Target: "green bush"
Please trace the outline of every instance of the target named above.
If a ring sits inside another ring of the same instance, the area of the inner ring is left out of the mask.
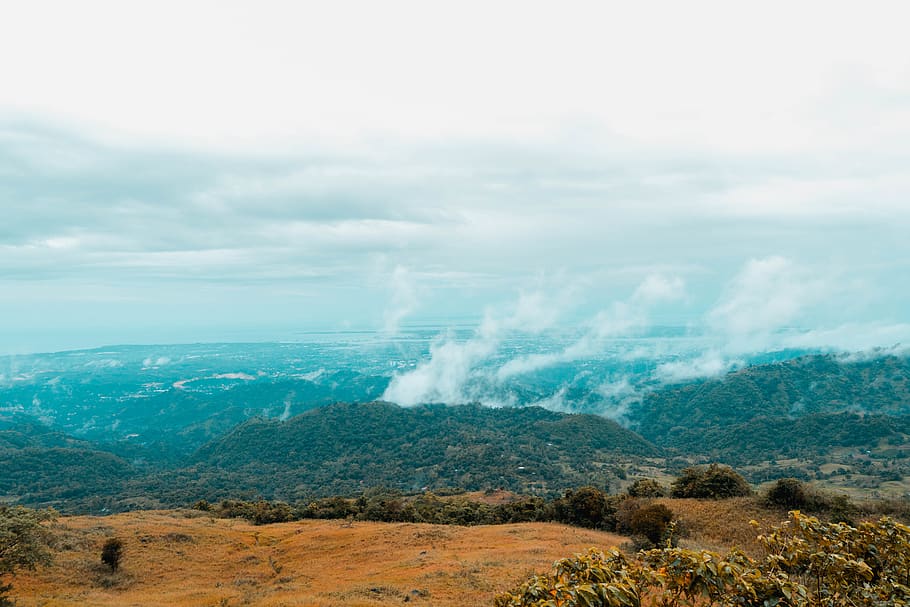
[[[662,485],[653,479],[638,479],[627,489],[627,493],[630,497],[641,498],[653,498],[666,496],[666,491]]]
[[[767,491],[765,497],[765,501],[768,506],[788,510],[808,510],[812,505],[811,501],[804,487],[802,482],[794,478],[782,478],[775,482]]]
[[[664,538],[668,526],[673,519],[673,512],[666,506],[662,504],[649,504],[639,508],[632,514],[630,522],[630,528],[633,535],[645,537],[652,545],[656,545]]]
[[[561,522],[578,526],[593,528],[613,528],[615,524],[615,504],[606,493],[594,487],[585,486],[575,490],[567,490],[563,497],[554,503],[555,518]]]
[[[716,464],[711,464],[707,466],[698,466],[686,468],[674,482],[671,487],[671,496],[679,498],[698,498],[721,499],[751,495],[752,491],[751,487],[743,477],[728,466]]]

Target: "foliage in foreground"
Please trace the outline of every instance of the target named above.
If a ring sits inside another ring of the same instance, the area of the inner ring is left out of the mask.
[[[53,510],[33,510],[22,507],[11,507],[0,505],[0,578],[14,574],[18,568],[34,569],[37,565],[49,563],[51,556],[47,546],[50,531],[41,523],[56,518]],[[0,582],[0,607],[12,605],[7,596],[12,584]]]
[[[726,555],[671,547],[642,551],[632,559],[615,550],[605,554],[592,549],[588,554],[560,560],[549,574],[533,577],[515,590],[496,598],[495,607],[619,607],[705,605],[772,607],[827,607],[860,605],[874,607],[910,605],[910,528],[886,518],[852,527],[842,523],[825,523],[794,510],[787,521],[758,538],[765,551],[764,558],[755,561],[736,549]]]

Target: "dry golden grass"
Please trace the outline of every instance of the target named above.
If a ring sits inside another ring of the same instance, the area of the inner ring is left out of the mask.
[[[54,564],[35,572],[24,572],[15,579],[13,594],[21,607],[130,606],[204,607],[254,605],[267,607],[290,606],[337,606],[358,607],[408,604],[463,607],[491,605],[493,596],[518,584],[533,573],[547,570],[554,560],[594,547],[605,548],[625,542],[622,536],[552,524],[526,524],[468,527],[357,522],[351,526],[341,521],[305,521],[256,527],[240,520],[212,519],[199,512],[133,512],[106,517],[64,517],[55,524],[59,541]],[[123,539],[125,547],[122,569],[113,575],[99,563],[102,542],[112,535]]]
[[[756,498],[745,497],[720,500],[706,500],[662,498],[654,501],[665,504],[673,511],[675,519],[679,521],[682,533],[680,544],[685,547],[710,550],[724,553],[732,547],[736,547],[755,557],[760,551],[760,547],[756,541],[757,531],[750,525],[749,520],[756,520],[760,525],[761,529],[766,530],[786,519],[786,513],[763,509],[756,502]]]
[[[493,491],[482,491],[468,492],[446,497],[442,497],[443,500],[464,500],[491,505],[497,505],[511,503],[523,497],[513,492],[501,489]]]

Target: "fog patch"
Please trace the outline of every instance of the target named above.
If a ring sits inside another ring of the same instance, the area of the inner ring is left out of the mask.
[[[643,390],[633,384],[627,376],[616,381],[605,382],[597,387],[596,392],[605,399],[604,403],[598,413],[603,416],[625,425],[628,421],[628,415],[632,406],[642,401]]]
[[[171,363],[171,358],[164,356],[154,358],[156,357],[148,357],[143,360],[143,369],[149,369],[162,367],[167,365]]]
[[[283,402],[284,406],[284,409],[279,418],[280,421],[286,421],[290,418],[291,414],[292,400],[292,395],[288,395]]]
[[[320,368],[320,369],[307,373],[297,375],[298,378],[310,382],[315,382],[322,376],[326,373],[325,368]]]
[[[722,336],[725,341],[724,349],[733,352],[754,352],[767,350],[775,343],[777,332],[797,322],[808,308],[821,301],[830,294],[831,289],[825,281],[784,257],[774,256],[748,261],[737,275],[728,283],[721,298],[706,314],[706,323],[709,329]]]
[[[708,351],[694,358],[667,362],[658,365],[654,373],[654,377],[665,383],[678,383],[700,378],[707,378],[719,376],[741,367],[746,363],[740,359],[731,359],[717,351]]]
[[[793,348],[811,348],[846,353],[859,359],[875,358],[886,355],[906,355],[910,349],[910,324],[902,323],[887,324],[881,323],[846,323],[835,327],[811,329],[786,335],[781,341],[785,346]]]
[[[471,378],[483,373],[479,365],[495,353],[499,343],[499,335],[482,328],[474,337],[464,342],[456,342],[452,336],[447,336],[430,345],[430,360],[420,364],[412,371],[402,374],[394,374],[381,399],[405,406],[437,402],[451,404],[464,403],[476,400],[479,396],[469,394],[466,388]]]
[[[402,320],[414,312],[417,308],[419,303],[416,285],[410,272],[403,266],[399,265],[395,267],[388,281],[388,286],[391,292],[390,298],[383,314],[384,322],[382,332],[389,336],[395,336],[399,334]]]
[[[548,397],[544,398],[532,403],[532,406],[537,406],[548,410],[560,412],[573,412],[574,408],[566,399],[566,395],[568,391],[568,386],[562,386],[557,392]]]
[[[85,363],[85,368],[102,369],[109,369],[118,368],[123,366],[123,362],[119,360],[115,359],[100,359],[98,360],[93,360]]]
[[[256,377],[246,373],[242,372],[233,372],[231,373],[226,373],[216,374],[210,377],[216,379],[230,379],[246,381],[254,381]]]

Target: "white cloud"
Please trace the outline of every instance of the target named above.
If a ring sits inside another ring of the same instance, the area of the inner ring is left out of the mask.
[[[429,358],[410,371],[394,375],[382,399],[407,406],[430,402],[460,403],[478,401],[490,404],[504,404],[497,389],[512,377],[561,363],[601,354],[607,340],[647,326],[647,315],[653,305],[682,296],[683,284],[679,279],[649,275],[625,302],[617,302],[591,320],[584,334],[561,351],[516,357],[496,368],[496,361],[504,339],[511,334],[536,335],[555,327],[562,313],[572,305],[572,300],[578,292],[575,286],[555,290],[552,296],[539,291],[524,292],[506,314],[496,314],[489,309],[473,337],[460,343],[449,335],[431,345]],[[555,393],[546,402],[551,406],[563,397]]]
[[[421,285],[419,313],[432,317],[479,309],[558,271],[574,282],[634,267],[623,281],[595,284],[570,312],[588,318],[599,308],[590,301],[615,301],[643,276],[642,267],[672,265],[686,269],[687,298],[654,313],[661,322],[676,323],[704,316],[733,267],[757,259],[707,318],[733,351],[758,348],[783,327],[796,323],[810,328],[876,321],[906,322],[910,180],[906,174],[910,133],[910,54],[906,53],[907,4],[894,2],[849,6],[818,2],[737,6],[707,0],[662,7],[660,20],[644,5],[579,1],[549,6],[515,2],[439,5],[411,2],[313,4],[265,0],[265,4],[160,2],[139,7],[98,0],[70,4],[36,0],[5,9],[0,31],[0,332],[45,327],[42,318],[71,319],[74,326],[183,325],[260,317],[289,328],[309,324],[395,327],[412,310],[406,301],[366,311],[361,302],[388,300],[387,287],[369,282],[375,258],[403,268]],[[567,357],[585,356],[606,336],[635,327],[637,311],[619,306],[603,313]],[[814,316],[830,293],[855,292],[854,303],[825,319]],[[74,292],[103,292],[109,307],[70,306]],[[881,297],[865,302],[869,289],[843,286],[828,276],[861,276]],[[660,297],[673,284],[643,285],[639,298]],[[543,326],[553,323],[546,307],[527,312]],[[769,251],[792,265],[780,268]]]
[[[465,342],[459,343],[450,338],[433,344],[430,350],[430,360],[419,364],[413,371],[402,374],[396,374],[383,394],[382,399],[404,406],[411,406],[423,403],[442,402],[452,404],[464,403],[480,399],[466,390],[473,376],[481,372],[479,366],[495,353],[498,343],[498,335],[482,331],[473,338]]]
[[[492,393],[486,390],[489,384],[487,363],[498,351],[504,338],[511,332],[537,334],[552,327],[558,318],[557,305],[558,298],[549,298],[538,292],[523,292],[507,313],[498,315],[493,309],[488,309],[474,335],[466,341],[458,342],[451,336],[446,336],[431,345],[429,360],[420,363],[414,370],[394,375],[382,398],[404,406],[433,402],[460,403],[479,401],[489,404],[506,404],[491,401]]]
[[[155,358],[151,357],[146,357],[143,361],[143,369],[156,368],[160,367],[165,366],[171,363],[171,358],[164,356]]]
[[[646,307],[662,302],[674,301],[682,299],[685,294],[685,284],[681,277],[676,276],[670,277],[660,274],[650,274],[639,286],[634,293],[631,300],[632,304]]]

